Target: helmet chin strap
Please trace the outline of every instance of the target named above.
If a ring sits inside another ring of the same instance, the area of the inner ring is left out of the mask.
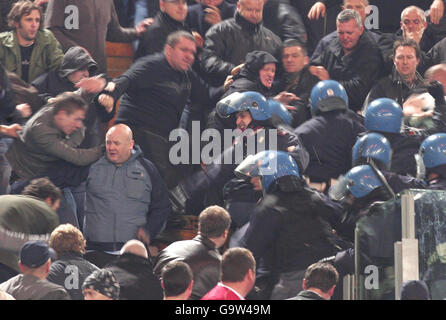
[[[373,159],[369,157],[368,159],[367,157],[367,162],[370,166],[376,175],[383,185],[388,191],[391,194],[392,198],[395,198],[396,196],[393,190],[390,186],[385,178],[381,172],[377,167]]]

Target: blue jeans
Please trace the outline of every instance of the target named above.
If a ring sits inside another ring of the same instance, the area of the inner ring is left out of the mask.
[[[137,24],[149,16],[149,14],[147,4],[147,0],[135,0],[135,5],[134,25],[136,28]],[[135,40],[132,45],[135,52],[136,52],[139,42],[139,40]]]
[[[76,203],[70,188],[64,188],[60,191],[62,191],[62,196],[59,209],[56,211],[59,216],[59,221],[61,225],[67,223],[71,224],[77,228],[80,229],[80,228],[76,212]]]

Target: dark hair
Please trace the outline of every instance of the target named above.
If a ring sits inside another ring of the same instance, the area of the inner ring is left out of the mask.
[[[424,281],[416,280],[411,280],[404,283],[401,289],[401,300],[428,300],[430,299],[430,295],[429,290],[425,282]]]
[[[73,92],[63,92],[55,97],[51,104],[53,107],[53,114],[55,115],[61,111],[66,111],[67,114],[71,114],[78,110],[83,110],[86,112],[88,108],[88,105],[84,99],[79,95]]]
[[[62,195],[60,189],[53,184],[47,177],[43,177],[45,178],[33,179],[24,189],[21,195],[33,196],[43,200],[50,198],[52,203],[56,201],[61,199]]]
[[[288,39],[284,41],[282,46],[282,50],[289,47],[300,47],[302,51],[302,53],[306,56],[308,53],[306,46],[302,44],[302,43],[295,39]]]
[[[317,288],[326,293],[335,285],[337,284],[339,277],[338,273],[334,266],[329,263],[319,263],[319,262],[311,265],[307,268],[305,274],[304,278],[306,281],[306,288]]]
[[[8,26],[12,28],[15,28],[15,23],[20,23],[21,18],[25,15],[29,15],[32,11],[37,10],[39,11],[40,15],[41,22],[39,26],[39,30],[40,29],[42,28],[43,16],[43,12],[40,6],[31,1],[25,0],[27,1],[19,1],[14,4],[13,5],[7,17],[8,22]]]
[[[397,48],[402,46],[415,48],[414,49],[416,54],[416,56],[419,60],[421,56],[421,51],[419,46],[417,42],[412,39],[407,39],[409,38],[397,40],[394,42],[393,49],[392,60],[395,56],[395,55]]]
[[[176,31],[172,33],[170,33],[166,40],[165,45],[167,45],[173,48],[174,48],[181,38],[185,38],[195,43],[195,39],[193,35],[189,32],[182,30],[178,31]]]
[[[220,237],[229,228],[231,223],[231,219],[229,213],[223,208],[219,206],[215,205],[207,208],[202,211],[199,216],[199,233],[209,238]]]
[[[224,254],[222,259],[221,268],[221,280],[224,282],[238,282],[242,281],[250,269],[255,272],[256,268],[256,263],[254,258],[252,254],[248,249],[242,248],[229,248]]]
[[[168,263],[162,268],[161,276],[161,280],[163,284],[164,294],[166,297],[177,296],[181,294],[186,290],[190,283],[193,279],[193,274],[188,264],[182,261],[176,260]]]

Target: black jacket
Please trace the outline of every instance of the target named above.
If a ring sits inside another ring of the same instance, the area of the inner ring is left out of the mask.
[[[311,61],[310,65],[315,65],[324,66],[330,75],[330,79],[335,80],[343,85],[348,95],[349,103],[349,108],[353,111],[360,110],[367,95],[372,86],[379,77],[383,63],[381,52],[377,45],[367,36],[363,34],[360,38],[354,50],[349,55],[345,56],[343,49],[339,41],[339,38],[335,38],[321,55],[315,59]]]
[[[216,248],[214,243],[202,235],[198,235],[193,239],[174,242],[160,252],[155,259],[154,275],[160,279],[162,269],[168,262],[176,260],[181,260],[187,263],[192,270],[194,278],[194,283],[190,300],[199,300],[217,284],[220,280],[220,272],[221,256]]]
[[[375,86],[371,89],[364,103],[364,109],[369,104],[376,99],[381,98],[389,98],[395,100],[401,106],[414,91],[412,90],[419,88],[423,86],[424,80],[421,75],[417,71],[416,73],[412,89],[404,82],[394,66],[391,75],[390,75],[379,80]],[[422,91],[416,90],[420,93]]]
[[[302,141],[310,156],[310,162],[305,174],[310,177],[310,181],[317,182],[330,181],[331,178],[337,179],[340,174],[345,174],[351,167],[351,161],[352,148],[356,141],[358,134],[366,130],[357,114],[351,111],[333,110],[314,117],[296,128],[294,132]]]
[[[282,41],[290,39],[298,40],[301,44],[305,46],[307,42],[307,35],[304,23],[300,15],[295,8],[288,4],[278,0],[269,0],[264,4],[263,15],[263,25],[280,37]]]
[[[163,292],[160,284],[160,280],[154,276],[152,263],[148,259],[129,253],[125,253],[104,267],[113,272],[120,286],[120,300],[163,300]]]
[[[49,276],[47,276],[47,280],[56,284],[63,286],[67,291],[71,297],[72,300],[84,300],[84,296],[82,290],[82,285],[85,280],[90,274],[99,269],[98,267],[83,258],[80,254],[72,253],[66,253],[60,256],[59,256],[57,260],[51,264]]]
[[[279,37],[271,31],[260,24],[255,25],[249,22],[238,13],[236,13],[234,18],[228,19],[210,28],[206,34],[204,46],[201,61],[202,70],[208,75],[210,83],[215,86],[219,86],[223,84],[226,78],[234,67],[244,62],[247,53],[256,50],[267,51],[279,60],[281,53],[281,47],[282,43]]]
[[[241,243],[252,252],[257,261],[264,256],[269,250],[273,250],[274,258],[272,269],[279,273],[283,273],[304,270],[310,265],[325,257],[329,257],[335,253],[335,241],[332,235],[332,229],[327,221],[333,213],[331,206],[327,206],[317,192],[307,187],[304,182],[293,176],[284,176],[276,180],[267,190],[267,194],[257,206],[251,217],[249,226]]]
[[[0,124],[2,124],[6,119],[10,120],[14,116],[16,104],[15,103],[15,95],[12,89],[11,84],[7,75],[6,71],[0,62]]]
[[[244,65],[241,69],[238,74],[234,75],[233,79],[234,81],[230,86],[227,91],[223,94],[221,98],[223,98],[235,92],[239,92],[254,91],[259,93],[268,98],[274,95],[276,91],[273,87],[269,88],[263,85],[260,79],[259,71],[267,64],[273,61],[277,63],[279,61],[273,59],[275,58],[266,52],[262,51],[254,51],[247,54]]]
[[[300,293],[296,296],[292,298],[286,299],[289,300],[326,300],[321,297],[321,296],[314,292],[306,290],[300,292],[298,292]]]
[[[296,94],[295,95],[301,99],[289,103],[298,110],[290,110],[292,117],[292,122],[291,126],[295,128],[311,118],[311,113],[309,104],[309,100],[312,89],[319,81],[319,79],[310,73],[306,65],[299,74],[283,73],[279,79],[276,89],[278,92],[285,91]]]
[[[167,14],[163,12],[159,11],[155,17],[154,22],[145,32],[142,37],[139,41],[139,45],[135,54],[135,60],[147,55],[159,52],[162,52],[167,38],[170,33],[181,30],[190,31],[186,24],[175,20]]]
[[[142,58],[132,65],[130,69],[114,80],[116,87],[113,93],[115,101],[122,95],[116,122],[144,128],[167,139],[172,130],[178,128],[180,119],[185,105],[190,101],[209,108],[213,108],[222,92],[222,88],[216,89],[211,88],[191,70],[185,72],[176,70],[171,67],[162,53],[157,53]]]

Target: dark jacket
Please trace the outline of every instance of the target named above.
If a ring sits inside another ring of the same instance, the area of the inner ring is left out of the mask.
[[[352,148],[356,141],[358,134],[366,130],[356,114],[351,111],[334,110],[320,114],[307,121],[295,129],[294,133],[298,136],[309,153],[310,157],[310,162],[305,174],[310,177],[310,181],[317,182],[330,181],[331,178],[337,179],[340,174],[345,174],[351,167],[351,161]]]
[[[0,284],[0,289],[10,294],[17,300],[71,300],[70,296],[64,288],[46,280],[43,280],[32,275],[26,275],[20,274]]]
[[[192,270],[194,278],[194,283],[190,300],[199,300],[217,284],[220,280],[220,272],[221,256],[216,248],[214,243],[202,235],[198,235],[194,239],[174,242],[160,252],[155,259],[154,275],[160,279],[162,269],[169,261],[180,260],[186,262]]]
[[[311,114],[309,100],[312,89],[319,81],[319,79],[310,73],[307,65],[298,73],[283,73],[279,79],[275,89],[279,92],[286,91],[294,94],[301,99],[289,103],[290,105],[296,107],[297,110],[289,110],[292,116],[292,120],[291,127],[295,128],[311,118]]]
[[[279,59],[281,54],[281,47],[282,43],[279,37],[271,31],[260,24],[252,24],[244,18],[237,12],[233,18],[224,21],[211,27],[206,34],[204,46],[201,61],[202,70],[208,75],[211,84],[215,86],[222,85],[229,74],[234,67],[244,62],[247,53],[255,50],[259,50],[268,52]]]
[[[99,268],[85,259],[80,254],[74,253],[67,253],[59,255],[57,260],[51,264],[50,271],[46,280],[64,287],[70,295],[72,300],[84,300],[84,297],[82,289],[82,285],[85,280],[90,274],[99,269]]]
[[[416,72],[414,81],[412,87],[409,87],[407,83],[404,81],[402,79],[395,67],[392,69],[392,74],[379,80],[376,85],[373,86],[366,98],[364,104],[364,109],[369,104],[376,99],[381,98],[389,98],[395,100],[401,106],[414,91],[414,90],[423,86],[424,80],[422,76],[417,72]],[[420,92],[419,90],[416,92]]]
[[[321,39],[318,43],[316,48],[313,53],[310,60],[314,60],[321,55],[334,39],[338,38],[338,36],[337,31],[333,31]],[[364,29],[364,35],[368,36],[370,39],[376,43],[378,43],[379,40],[381,36],[382,35],[367,29]]]
[[[124,94],[121,100],[119,110],[115,122],[143,128],[168,139],[171,130],[178,128],[183,109],[189,100],[212,109],[222,93],[222,89],[212,89],[191,70],[186,72],[175,70],[171,67],[162,53],[157,53],[140,59],[124,74],[113,80],[117,84],[113,94],[115,101]]]
[[[287,300],[326,300],[316,293],[308,290],[303,290],[305,291],[298,292],[300,293],[296,296],[292,298],[286,299]]]
[[[79,148],[85,136],[85,128],[83,127],[70,135],[64,134],[54,123],[53,106],[49,105],[41,109],[41,110],[28,120],[22,131],[7,152],[7,158],[15,173],[22,178],[31,178],[53,168],[54,164],[59,160],[63,160],[79,166],[89,165],[101,157],[103,153],[103,145],[88,149],[83,149]]]
[[[154,276],[152,263],[146,258],[129,253],[125,253],[104,267],[113,272],[120,286],[120,300],[163,300],[163,292],[160,284],[160,280]]]
[[[240,92],[253,91],[257,92],[261,94],[267,98],[273,96],[276,90],[273,87],[269,88],[263,85],[260,79],[259,71],[267,64],[270,63],[276,63],[277,66],[278,61],[274,57],[268,53],[264,51],[253,51],[248,53],[246,57],[244,66],[241,68],[240,72],[233,77],[234,82],[230,86],[227,91],[223,94],[221,98],[223,98],[235,92]]]
[[[305,46],[307,42],[307,35],[304,23],[300,15],[295,8],[288,4],[278,0],[268,0],[265,4],[263,10],[263,25],[280,37],[282,41],[290,39],[298,40],[301,44]]]
[[[438,42],[427,52],[426,56],[425,56],[428,62],[428,67],[432,66],[433,65],[444,63],[446,62],[446,37]]]
[[[345,56],[341,45],[338,38],[334,39],[322,54],[318,57],[310,62],[311,65],[317,65],[325,67],[329,74],[331,79],[339,82],[345,89],[347,93],[349,101],[349,108],[353,111],[360,110],[367,95],[370,89],[380,75],[383,62],[381,53],[376,43],[373,43],[371,39],[363,34],[360,38],[354,50],[349,55]]]
[[[172,18],[166,13],[159,11],[155,17],[154,22],[146,31],[143,35],[139,42],[138,48],[135,54],[135,59],[151,54],[159,52],[162,52],[167,38],[170,33],[181,30],[189,31],[190,30],[184,22],[180,22]]]
[[[212,25],[208,24],[205,20],[205,14],[204,10],[207,9],[205,5],[201,3],[197,3],[188,7],[188,12],[186,20],[187,24],[192,31],[197,31],[204,38],[206,33]],[[218,6],[217,6],[220,11],[220,14],[222,21],[233,17],[235,12],[236,8],[235,4],[230,4],[225,0]]]
[[[6,71],[2,64],[0,62],[0,125],[5,123],[6,118],[10,120],[13,116],[15,111],[16,104],[15,103],[15,95],[13,91]]]
[[[316,191],[307,187],[303,181],[294,176],[283,176],[276,180],[269,188],[266,195],[257,206],[251,217],[249,226],[242,241],[242,245],[250,250],[258,262],[269,250],[273,250],[274,256],[272,269],[277,273],[283,273],[304,270],[310,265],[325,257],[333,255],[335,251],[331,228],[326,219],[333,214],[331,207],[326,205]]]

